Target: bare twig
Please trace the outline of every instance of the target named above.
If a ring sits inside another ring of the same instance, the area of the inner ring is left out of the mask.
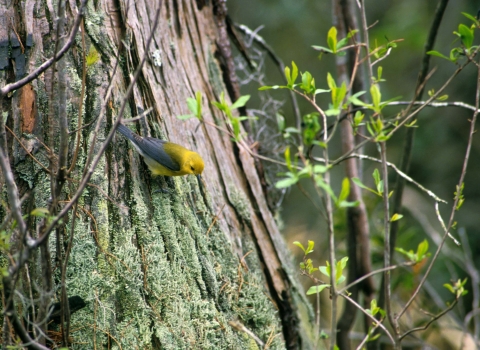
[[[74,44],[74,39],[78,31],[80,23],[84,15],[84,11],[87,0],[82,0],[78,13],[76,17],[70,34],[65,45],[59,50],[56,55],[45,62],[41,65],[35,70],[25,77],[13,83],[5,85],[4,87],[0,89],[0,97],[4,97],[9,93],[20,88],[25,85],[34,80],[47,69],[55,62],[59,60],[70,48]]]
[[[398,320],[403,315],[415,299],[425,282],[432,269],[433,265],[436,261],[448,235],[449,231],[452,226],[460,196],[456,195],[454,201],[451,211],[449,220],[441,242],[438,247],[425,273],[415,291],[406,304],[396,317]],[[470,122],[471,124],[468,141],[461,173],[457,189],[461,188],[465,178],[473,140],[473,136],[475,132],[475,126],[478,115],[480,100],[480,66],[477,65],[477,85],[475,105],[476,109]]]

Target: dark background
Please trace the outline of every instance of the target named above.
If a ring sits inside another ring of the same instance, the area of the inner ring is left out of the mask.
[[[311,49],[312,45],[326,46],[327,33],[332,24],[331,1],[281,0],[229,0],[229,14],[235,22],[247,25],[252,31],[261,28],[258,32],[287,65],[294,59],[300,71],[309,70],[315,78],[317,88],[327,88],[326,79],[327,71],[335,77],[334,57],[330,55],[318,60],[318,52]],[[366,1],[368,24],[378,21],[370,32],[370,43],[385,44],[387,40],[404,39],[381,64],[383,68],[382,101],[401,95],[403,101],[412,99],[426,39],[438,1],[398,0]],[[409,174],[414,179],[450,203],[439,205],[444,220],[448,222],[456,184],[459,179],[466,148],[472,112],[461,108],[450,107],[446,108],[428,108],[420,113],[415,137],[413,158]],[[297,188],[292,188],[286,196],[280,210],[280,216],[284,223],[283,230],[289,246],[300,260],[300,250],[291,244],[295,239],[305,243],[308,238],[317,242],[318,264],[324,264],[327,248],[326,236],[321,215]],[[414,249],[425,238],[429,239],[432,253],[436,247],[434,238],[443,233],[435,214],[433,199],[409,184],[404,195],[405,212],[397,245],[407,250]],[[477,269],[480,265],[479,223],[480,219],[479,199],[480,193],[480,137],[475,134],[465,184],[465,204],[456,215],[457,229],[451,233],[458,238],[458,228],[467,234]],[[460,13],[467,12],[475,16],[480,7],[477,1],[457,0],[448,5],[434,49],[448,56],[452,48],[461,45],[452,31],[457,30],[459,22],[470,26],[471,22]],[[452,279],[463,278],[467,275],[449,259],[450,254],[465,254],[449,239],[446,247],[428,280],[445,301],[451,299],[443,284]],[[366,202],[370,218],[372,242],[372,258],[377,268],[381,266],[383,243],[382,221],[383,215],[380,200],[373,195],[366,194]],[[475,65],[470,65],[448,86],[444,93],[449,95],[448,101],[460,101],[474,105],[477,73]],[[458,67],[447,61],[433,56],[429,67],[437,69],[424,90],[438,89]],[[399,165],[405,130],[400,130],[388,143],[388,160]],[[345,226],[342,212],[336,212],[336,240],[338,247],[337,258],[345,255],[343,240]],[[283,83],[278,68],[268,59],[265,82],[271,85]],[[242,86],[242,93],[253,95],[249,107],[259,108],[257,84]],[[379,164],[364,162],[364,182],[372,186],[371,174]],[[395,280],[408,290],[418,277],[409,273]],[[342,166],[333,171],[335,192],[339,193],[339,185],[344,175]],[[289,126],[295,126],[290,103],[286,102],[282,109]],[[335,158],[341,154],[337,139],[330,147],[331,158]],[[393,117],[401,110],[398,106],[384,109],[385,117]],[[276,91],[271,94],[278,100],[290,100],[284,91]],[[471,308],[469,296],[457,312],[461,314]],[[330,95],[318,98],[320,105],[326,110]],[[373,144],[367,147],[367,153],[378,158],[378,152]],[[302,115],[313,111],[308,105],[302,102]],[[308,180],[301,183],[309,192]],[[396,254],[397,261],[403,261],[402,257]]]

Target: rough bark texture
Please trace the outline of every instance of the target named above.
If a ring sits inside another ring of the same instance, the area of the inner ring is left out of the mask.
[[[204,118],[207,122],[223,124],[223,116],[208,102],[216,100],[226,89],[216,56],[218,34],[212,4],[192,1],[164,0],[160,21],[151,48],[145,48],[146,38],[150,35],[156,1],[89,1],[84,25],[88,52],[93,58],[88,62],[81,148],[72,177],[79,180],[92,142],[92,133],[108,84],[112,81],[113,93],[102,127],[105,135],[114,121],[132,73],[147,50],[149,57],[129,104],[128,118],[152,107],[146,119],[136,122],[138,133],[170,140],[197,151],[205,161],[204,177],[206,188],[204,195],[194,177],[175,177],[169,193],[155,192],[165,184],[162,179],[152,179],[143,161],[122,136],[117,135],[97,169],[80,201],[74,230],[73,245],[67,270],[67,291],[69,296],[80,295],[88,305],[71,316],[72,349],[116,348],[123,349],[244,349],[258,347],[252,337],[236,330],[235,323],[241,323],[272,348],[311,348],[313,317],[296,282],[285,245],[264,197],[252,157],[232,142],[229,136],[195,119],[180,121],[175,116],[189,113],[185,100],[201,90],[203,97]],[[19,3],[1,3],[0,8],[0,79],[2,85],[19,78],[52,55],[56,3],[29,0]],[[48,166],[48,153],[40,141],[55,141],[57,132],[49,136],[48,114],[50,77],[49,72],[3,101],[3,110],[8,112],[7,124],[39,161]],[[49,175],[38,166],[9,134],[9,152],[21,195],[33,187],[33,193],[24,204],[26,208],[46,207],[50,191]],[[81,38],[79,34],[73,49],[64,56],[67,80],[69,131],[77,130],[83,60]],[[28,264],[33,278],[42,276],[40,255]],[[75,1],[67,1],[68,24],[76,11]],[[52,236],[50,247],[52,260],[59,248]],[[113,75],[117,52],[120,52],[120,66]],[[78,183],[71,181],[66,188],[73,193]],[[68,155],[71,160],[75,144],[73,136]],[[62,232],[67,235],[70,230],[70,216]],[[58,283],[60,271],[54,271],[54,283]],[[51,302],[59,301],[57,292]],[[7,209],[0,209],[3,218]],[[94,147],[100,148],[101,138]],[[96,59],[93,48],[100,54]]]

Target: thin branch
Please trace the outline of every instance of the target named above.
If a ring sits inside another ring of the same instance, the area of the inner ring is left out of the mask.
[[[58,223],[68,212],[78,200],[82,194],[84,189],[89,181],[95,170],[97,165],[114,136],[117,127],[121,120],[127,105],[130,94],[131,95],[134,86],[137,82],[144,64],[148,55],[148,49],[153,39],[153,36],[159,21],[161,6],[162,3],[160,2],[155,15],[155,19],[151,33],[147,40],[145,53],[135,72],[135,73],[125,93],[125,95],[116,120],[102,146],[96,153],[97,154],[84,176],[75,194],[72,199],[61,211],[56,217],[52,219],[43,236],[35,241],[30,243],[30,248],[34,248],[39,246],[44,243],[51,231],[55,228]],[[92,149],[95,147],[89,147]]]
[[[457,205],[460,198],[457,194],[454,200],[448,224],[444,233],[442,240],[437,249],[434,256],[431,260],[429,265],[422,279],[413,294],[404,307],[395,318],[399,319],[403,315],[416,297],[423,286],[432,268],[438,257],[448,235],[450,229],[453,223]],[[471,124],[465,157],[463,163],[461,175],[458,183],[457,188],[461,188],[465,177],[474,135],[476,121],[478,116],[480,100],[480,66],[477,66],[477,85],[475,105],[476,109],[471,120]]]
[[[276,55],[274,51],[266,42],[256,31],[253,31],[245,25],[241,25],[235,24],[235,27],[242,31],[247,35],[248,35],[258,44],[265,50],[278,67],[281,75],[286,82],[286,79],[284,71],[285,69],[285,65],[281,59]],[[297,129],[301,130],[301,126],[302,120],[300,111],[297,100],[294,93],[290,89],[290,96],[292,103],[294,113],[296,122]]]
[[[466,109],[471,111],[475,111],[475,106],[473,106],[463,102],[438,102],[418,101],[414,101],[412,104],[412,101],[396,101],[388,103],[388,106],[405,105],[417,105],[421,106],[426,105],[429,107],[439,108],[444,107],[458,107]]]
[[[401,171],[394,163],[388,162],[387,161],[387,165],[393,169],[400,176],[417,187],[422,191],[426,193],[435,200],[435,201],[440,202],[447,204],[448,202],[442,199],[430,190],[429,190],[414,180],[406,174]],[[359,154],[353,153],[355,154],[351,154],[351,157],[355,157],[359,159],[364,159],[376,162],[381,163],[381,160],[378,159],[370,156]]]
[[[84,11],[87,1],[88,0],[82,0],[78,13],[76,17],[70,34],[65,45],[58,51],[56,55],[45,62],[41,65],[35,70],[25,77],[13,83],[5,85],[4,87],[0,89],[0,97],[4,97],[11,92],[20,88],[37,78],[47,69],[55,62],[59,60],[70,48],[73,45],[75,37],[77,33],[82,19],[84,15]]]
[[[348,301],[353,304],[363,313],[373,322],[381,328],[386,334],[392,342],[393,345],[395,342],[393,337],[391,334],[383,324],[373,316],[367,312],[366,311],[362,306],[357,303],[352,299],[345,294],[339,294],[340,296],[344,298]]]
[[[409,330],[402,334],[399,338],[401,340],[408,335],[415,332],[420,331],[426,330],[432,323],[440,318],[454,308],[458,302],[458,297],[449,307],[438,314],[437,315],[433,315],[431,319],[423,326],[416,327]]]

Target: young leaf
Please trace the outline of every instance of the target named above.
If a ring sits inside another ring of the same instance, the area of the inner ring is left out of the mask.
[[[463,24],[459,24],[458,32],[457,34],[460,38],[462,42],[467,49],[467,50],[471,48],[472,46],[474,37],[472,29]]]
[[[380,102],[381,104],[381,95],[380,90],[378,86],[378,84],[373,84],[370,89],[371,96],[374,109],[375,112],[380,113],[381,111]]]
[[[370,188],[363,184],[359,178],[352,178],[352,180],[356,185],[377,195],[381,196],[378,192]]]
[[[399,220],[403,217],[403,215],[395,213],[390,220],[392,222]]]
[[[316,294],[321,292],[326,288],[331,286],[328,284],[320,284],[322,285],[314,286],[310,287],[307,292],[306,294],[309,295]]]
[[[296,241],[294,241],[293,244],[297,246],[305,253],[306,249],[304,247],[300,242]]]
[[[453,62],[452,59],[444,55],[437,51],[431,50],[433,51],[428,51],[427,54],[430,55],[442,58]]]
[[[314,241],[310,240],[308,242],[307,250],[306,248],[305,255],[306,255],[312,252],[313,252],[314,245]]]
[[[191,98],[187,98],[187,105],[188,109],[192,112],[194,116],[196,116],[198,112],[197,107],[197,101],[195,99]]]
[[[334,53],[338,52],[337,51],[337,30],[335,27],[331,27],[327,35],[327,43],[330,50]]]
[[[279,189],[286,188],[287,188],[293,185],[298,182],[299,179],[296,177],[289,177],[291,178],[286,178],[278,181],[275,183],[275,187]]]
[[[340,194],[338,198],[339,202],[345,201],[348,197],[350,192],[350,182],[348,178],[346,177],[345,177],[342,182],[342,186]]]
[[[245,96],[240,96],[240,97],[236,102],[231,105],[230,109],[237,109],[241,107],[244,107],[247,102],[250,98],[250,95],[243,95]]]
[[[429,244],[428,246],[428,241],[425,239],[418,245],[417,250],[417,260],[420,261],[424,258],[428,250]]]

